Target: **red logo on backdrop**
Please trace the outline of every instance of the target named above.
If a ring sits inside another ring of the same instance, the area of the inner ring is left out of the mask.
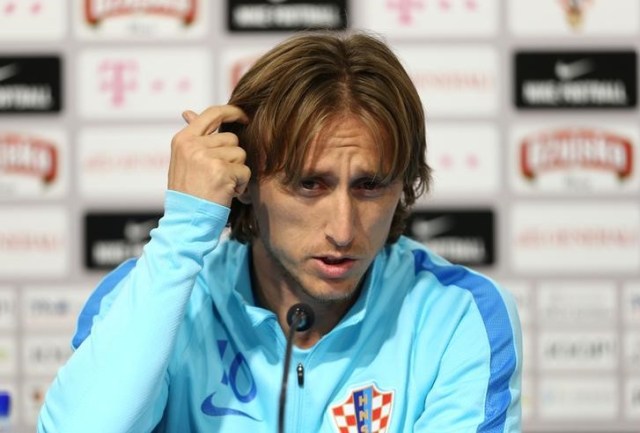
[[[115,16],[139,13],[174,16],[182,20],[185,25],[190,25],[195,19],[197,7],[197,0],[129,0],[125,1],[119,0],[85,0],[84,10],[86,21],[92,25],[97,25],[105,19]]]
[[[475,11],[478,7],[478,0],[434,0],[430,2],[427,0],[387,0],[386,4],[388,9],[397,10],[399,21],[404,25],[409,25],[413,24],[413,15],[416,10],[423,10],[429,7],[433,8],[442,12],[447,12],[456,6],[460,6],[469,11]]]
[[[257,59],[257,57],[249,57],[245,58],[239,59],[232,65],[230,76],[230,88],[233,89],[237,85],[239,81],[242,77],[251,67]]]
[[[633,149],[632,144],[628,138],[610,133],[588,129],[567,129],[543,133],[539,133],[525,138],[520,145],[521,170],[525,177],[532,180],[541,172],[565,169],[571,167],[578,167],[596,169],[615,172],[621,182],[631,174],[633,167]]]
[[[558,0],[562,8],[565,12],[567,21],[570,26],[575,30],[579,30],[582,25],[584,19],[584,15],[585,7],[591,4],[593,0]]]
[[[13,173],[18,173],[35,176],[41,178],[44,183],[48,184],[53,182],[57,175],[58,155],[55,143],[38,138],[25,136],[17,134],[5,134],[0,136],[0,172]]]

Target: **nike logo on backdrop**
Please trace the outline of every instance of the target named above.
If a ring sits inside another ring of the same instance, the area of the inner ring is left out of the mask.
[[[582,59],[573,62],[567,63],[561,61],[557,61],[555,65],[555,73],[558,78],[564,81],[572,80],[579,77],[587,74],[593,70],[594,68],[593,62],[589,59]]]
[[[215,392],[205,398],[201,405],[201,409],[204,414],[211,416],[217,417],[222,416],[233,415],[246,417],[256,421],[260,421],[260,420],[242,411],[231,408],[217,406],[212,402]]]
[[[11,64],[0,67],[0,82],[4,81],[18,74],[18,68],[16,64]]]

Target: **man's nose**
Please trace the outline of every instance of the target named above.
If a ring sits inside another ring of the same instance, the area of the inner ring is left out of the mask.
[[[329,241],[337,247],[342,248],[349,247],[354,240],[355,232],[357,210],[355,201],[348,192],[340,191],[335,191],[330,202],[330,206],[327,210],[326,221],[325,234]]]

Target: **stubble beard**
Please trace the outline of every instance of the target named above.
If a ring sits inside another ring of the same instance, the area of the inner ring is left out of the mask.
[[[363,276],[354,286],[350,287],[346,290],[336,293],[319,293],[312,288],[305,286],[299,278],[287,269],[282,261],[267,243],[263,243],[265,250],[271,259],[272,263],[276,265],[277,271],[281,276],[290,289],[294,292],[301,293],[306,297],[320,304],[328,305],[337,304],[342,304],[355,298],[359,293]]]

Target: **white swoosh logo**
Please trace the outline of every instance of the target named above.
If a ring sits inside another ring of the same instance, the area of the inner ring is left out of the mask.
[[[416,237],[422,240],[428,240],[447,232],[453,227],[454,223],[453,219],[448,216],[442,216],[426,221],[413,221],[411,228]]]
[[[18,68],[16,64],[11,64],[0,67],[0,82],[8,79],[18,74]]]
[[[557,61],[555,65],[555,73],[558,78],[564,81],[572,80],[581,76],[585,75],[593,70],[594,68],[593,62],[589,59],[582,59],[573,62],[567,63],[561,61]]]

